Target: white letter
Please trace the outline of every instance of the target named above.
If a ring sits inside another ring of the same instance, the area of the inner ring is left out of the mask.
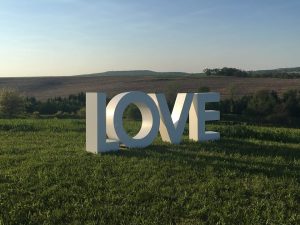
[[[195,93],[194,96],[191,108],[189,114],[189,138],[193,140],[198,141],[216,140],[220,139],[220,134],[217,132],[209,131],[205,131],[205,121],[221,120],[220,119],[220,113],[219,111],[211,110],[205,110],[205,103],[208,102],[218,102],[220,101],[220,97],[219,93],[209,92],[211,93]]]
[[[167,102],[164,94],[148,94],[155,102],[159,110],[160,116],[160,126],[159,130],[163,141],[169,142],[175,144],[179,144],[181,140],[181,137],[184,131],[185,125],[189,114],[189,110],[193,99],[193,93],[179,93],[177,95],[175,103],[173,108],[172,115],[171,114],[167,104]]]
[[[107,140],[106,137],[106,94],[102,93],[87,93],[86,96],[86,150],[93,153],[97,153],[110,151],[115,150],[119,150],[119,143],[114,140]]]
[[[131,148],[136,147],[142,148],[150,145],[155,138],[158,132],[159,126],[159,113],[157,108],[155,104],[151,98],[146,94],[142,92],[135,91],[118,94],[112,99],[107,106],[107,134],[109,138],[118,140],[126,146]],[[142,115],[142,125],[140,130],[138,134],[133,138],[128,135],[124,129],[122,121],[124,112],[127,107],[131,103],[135,104],[139,109]]]

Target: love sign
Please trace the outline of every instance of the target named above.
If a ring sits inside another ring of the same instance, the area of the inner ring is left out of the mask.
[[[196,141],[200,141],[217,140],[221,138],[219,132],[205,131],[205,121],[220,120],[220,112],[213,110],[205,110],[205,104],[208,102],[220,102],[220,97],[219,93],[212,92],[204,93],[178,93],[172,113],[170,112],[165,95],[153,93],[149,94],[136,91],[122,93],[117,95],[106,105],[106,93],[86,93],[86,150],[90,152],[97,153],[119,150],[121,144],[129,148],[143,148],[151,144],[159,132],[163,141],[175,144],[179,144],[188,118],[189,116],[189,139]],[[123,114],[125,110],[130,104],[135,104],[141,112],[142,118],[142,123],[140,131],[134,137],[130,137],[125,130],[123,126]]]

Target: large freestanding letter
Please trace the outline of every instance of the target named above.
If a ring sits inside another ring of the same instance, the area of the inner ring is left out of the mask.
[[[189,118],[189,138],[196,141],[201,141],[216,140],[220,139],[220,135],[219,132],[207,131],[205,131],[205,121],[221,120],[220,119],[220,113],[219,111],[211,110],[205,110],[205,103],[208,102],[218,102],[220,101],[220,97],[219,93],[211,92],[207,93],[195,93],[194,96],[191,108],[190,107]]]
[[[220,139],[220,133],[212,131],[205,131],[205,121],[220,120],[220,112],[213,110],[205,110],[205,106],[206,102],[220,102],[220,97],[219,93],[212,92],[206,93],[179,93],[177,97],[171,114],[164,94],[148,94],[137,91],[132,92],[127,92],[116,95],[106,106],[106,94],[102,93],[86,93],[86,150],[93,153],[98,153],[119,150],[120,143],[130,148],[142,148],[151,144],[156,137],[159,129],[163,141],[169,142],[175,144],[180,143],[187,119],[189,115],[189,139],[196,141],[216,140]],[[142,117],[142,125],[140,130],[135,137],[130,137],[125,130],[123,126],[123,114],[125,110],[130,104],[135,104],[140,110]]]
[[[160,120],[158,110],[153,100],[146,94],[142,92],[135,91],[131,92],[127,92],[116,95],[109,103],[107,106],[107,134],[109,138],[114,139],[119,141],[127,147],[136,147],[141,148],[150,145],[155,138],[158,132]],[[142,125],[140,130],[136,136],[132,138],[128,135],[124,129],[122,121],[124,112],[128,105],[135,104],[139,109],[141,113],[142,117]]]
[[[106,94],[102,93],[87,93],[86,96],[86,150],[93,153],[98,153],[111,151],[115,150],[119,150],[119,143],[115,140],[106,140]]]
[[[189,109],[190,109],[193,98],[193,93],[178,93],[175,102],[173,109],[172,114],[171,114],[164,94],[148,94],[153,99],[157,106],[159,110],[160,116],[160,126],[159,130],[163,141],[169,142],[175,144],[179,144],[182,136],[189,113]]]

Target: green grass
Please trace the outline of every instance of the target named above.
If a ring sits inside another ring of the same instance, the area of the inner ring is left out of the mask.
[[[300,130],[293,129],[236,125],[211,125],[210,128],[221,132],[222,139],[216,142],[198,143],[188,141],[185,135],[182,145],[167,145],[158,138],[152,145],[145,149],[134,149],[99,155],[90,154],[85,151],[85,122],[81,120],[53,120],[0,120],[0,224],[215,224],[300,224]],[[135,132],[136,123],[129,123],[128,128],[131,133]]]

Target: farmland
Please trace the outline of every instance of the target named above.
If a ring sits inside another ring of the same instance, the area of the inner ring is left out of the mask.
[[[150,74],[143,72],[136,76],[134,72],[132,76],[129,76],[130,72],[117,72],[113,76],[109,73],[106,75],[98,75],[54,77],[34,77],[12,78],[0,78],[0,88],[6,88],[8,87],[17,89],[22,92],[26,96],[33,96],[40,100],[46,100],[58,96],[65,97],[71,94],[77,94],[80,92],[94,91],[108,93],[109,97],[122,92],[127,91],[138,90],[148,92],[158,92],[167,93],[171,88],[177,92],[197,92],[202,87],[209,87],[211,91],[219,91],[223,99],[231,96],[232,94],[240,97],[263,89],[270,90],[274,90],[281,94],[286,91],[292,89],[300,89],[300,79],[261,78],[221,77],[206,77],[200,74],[169,74],[165,75],[160,73],[156,76],[154,72]]]
[[[186,131],[182,145],[170,145],[162,142],[158,136],[153,144],[145,149],[124,149],[119,152],[96,155],[85,152],[85,121],[81,120],[35,119],[0,120],[0,224],[281,224],[300,224],[300,129],[252,126],[241,123],[223,124],[222,122],[209,125],[209,129],[221,131],[221,140],[216,142],[196,143],[188,140]],[[135,122],[126,121],[126,127],[130,133],[135,133],[139,125]]]

